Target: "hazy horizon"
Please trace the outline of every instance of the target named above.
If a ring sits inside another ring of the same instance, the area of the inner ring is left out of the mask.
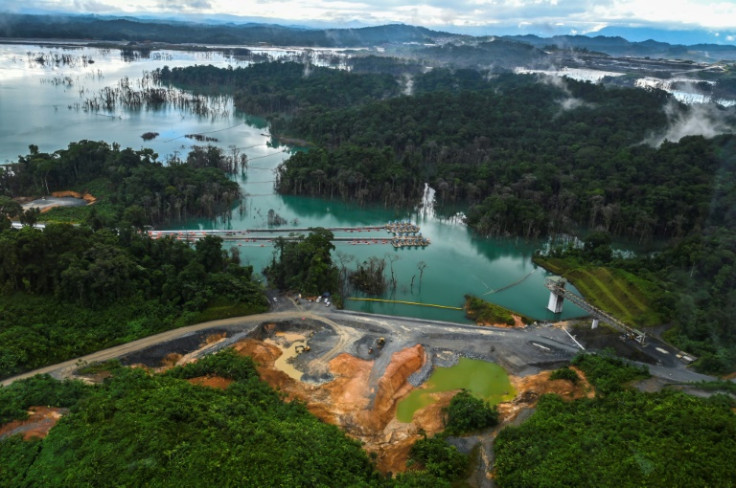
[[[425,27],[434,30],[473,35],[500,35],[533,34],[545,37],[568,34],[595,35],[620,35],[632,41],[651,39],[673,43],[697,43],[736,44],[736,4],[726,1],[708,3],[701,0],[674,0],[664,10],[656,4],[627,0],[609,0],[594,3],[582,0],[428,0],[423,3],[402,2],[383,0],[369,4],[354,0],[319,2],[308,0],[278,0],[273,2],[220,0],[129,0],[122,5],[111,0],[27,0],[21,3],[9,0],[0,0],[0,12],[38,14],[84,14],[106,16],[123,16],[206,22],[229,22],[236,23],[257,22],[320,28],[361,27],[397,23]]]

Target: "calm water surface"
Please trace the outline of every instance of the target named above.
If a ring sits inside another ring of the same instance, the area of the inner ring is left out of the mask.
[[[275,144],[264,120],[234,111],[230,99],[211,100],[211,113],[203,117],[178,108],[132,110],[119,106],[111,111],[83,110],[84,101],[95,96],[105,87],[117,87],[120,80],[127,78],[132,89],[143,87],[145,74],[159,67],[203,64],[240,66],[249,63],[221,53],[155,51],[147,58],[124,59],[119,51],[88,48],[67,49],[26,45],[0,45],[0,162],[16,161],[18,155],[28,154],[28,144],[36,144],[43,152],[53,152],[81,139],[101,140],[136,149],[152,147],[163,161],[172,154],[185,155],[195,142],[183,136],[192,133],[206,134],[219,140],[214,143],[227,151],[236,148],[248,155],[250,163],[247,173],[238,177],[246,197],[229,219],[186,221],[178,227],[193,229],[243,229],[267,227],[267,212],[272,209],[288,221],[287,228],[383,225],[388,220],[409,219],[420,225],[422,234],[433,242],[425,249],[394,249],[389,245],[366,245],[336,244],[335,261],[348,263],[349,268],[373,256],[394,260],[397,287],[384,298],[390,299],[462,307],[464,294],[471,293],[540,320],[556,318],[546,310],[548,292],[543,285],[547,272],[532,265],[531,254],[541,244],[512,240],[491,239],[476,237],[453,215],[442,216],[430,205],[400,211],[378,207],[359,207],[346,203],[321,199],[276,195],[273,190],[274,169],[289,155],[291,149]],[[442,320],[465,321],[463,312],[406,305],[347,301],[346,308],[370,312],[413,316]],[[273,247],[227,241],[226,247],[238,246],[242,260],[259,271],[271,260]],[[583,311],[567,303],[561,318],[583,315]],[[140,136],[148,131],[160,134],[155,140],[144,142]],[[69,62],[55,63],[60,55],[68,55]],[[427,266],[420,281],[419,265],[423,263]],[[388,237],[388,233],[372,233],[371,237]],[[515,286],[499,292],[494,291],[518,282]]]
[[[413,391],[398,403],[396,416],[399,421],[406,423],[411,422],[413,416],[416,411],[435,402],[432,397],[432,393],[463,389],[467,390],[474,396],[484,400],[493,406],[499,403],[512,400],[516,393],[510,382],[508,375],[502,367],[494,363],[462,357],[456,365],[446,368],[437,368],[422,387]]]

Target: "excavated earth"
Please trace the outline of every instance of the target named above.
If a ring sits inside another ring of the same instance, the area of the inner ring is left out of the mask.
[[[355,314],[321,313],[300,309],[272,321],[254,321],[248,318],[224,321],[117,356],[123,365],[143,367],[157,373],[196,360],[203,355],[231,346],[239,353],[254,358],[260,377],[283,394],[286,399],[303,401],[310,412],[322,420],[341,427],[347,435],[361,442],[365,450],[375,458],[377,468],[384,473],[405,472],[411,446],[426,434],[430,436],[444,429],[444,410],[457,390],[434,393],[434,403],[418,410],[408,424],[396,419],[397,404],[415,389],[422,387],[435,368],[453,366],[461,356],[495,362],[507,369],[516,397],[498,406],[503,425],[519,422],[528,415],[542,394],[555,393],[569,399],[592,395],[592,389],[583,377],[576,385],[564,380],[549,381],[550,370],[568,363],[576,351],[564,333],[553,327],[526,328],[522,330],[464,326],[438,322]],[[497,429],[456,440],[466,453],[480,441],[480,460],[470,486],[490,486],[489,472],[492,468],[492,442]],[[231,381],[214,375],[188,380],[203,387],[227,388]],[[3,427],[0,435],[34,430],[29,423],[16,422]],[[92,375],[82,378],[90,382],[101,381],[105,377]],[[64,366],[59,375],[74,376],[73,370]],[[51,425],[49,419],[62,411],[36,420]]]
[[[533,409],[539,397],[547,393],[554,393],[570,399],[593,395],[593,390],[579,371],[580,380],[576,385],[564,380],[549,381],[550,368],[565,362],[565,354],[555,350],[553,341],[542,348],[536,340],[528,340],[524,351],[537,353],[537,366],[531,367],[521,359],[522,350],[503,347],[499,349],[492,344],[505,337],[504,328],[494,333],[483,327],[495,339],[480,348],[477,341],[468,341],[450,331],[445,334],[414,333],[372,325],[356,326],[355,322],[337,323],[325,317],[316,317],[307,313],[301,319],[262,323],[248,333],[230,336],[218,328],[198,333],[127,356],[124,362],[159,372],[192,361],[221,347],[232,347],[239,353],[253,358],[262,379],[285,396],[286,400],[298,400],[304,403],[310,412],[322,420],[340,427],[349,436],[361,442],[365,450],[373,456],[378,469],[385,473],[405,472],[411,446],[425,435],[431,436],[444,430],[444,410],[458,390],[433,393],[434,403],[416,411],[410,423],[399,422],[396,417],[397,404],[415,389],[420,388],[436,367],[452,366],[462,356],[499,362],[511,372],[510,381],[517,394],[513,400],[498,405],[502,425],[520,421]],[[457,442],[467,452],[477,443],[482,445],[474,486],[488,486],[492,460],[492,442],[497,430]],[[226,389],[230,381],[216,376],[189,379],[194,385]]]
[[[28,418],[24,420],[13,421],[0,426],[0,440],[4,438],[19,434],[22,435],[24,440],[28,440],[32,438],[45,438],[51,428],[55,426],[59,419],[69,411],[65,408],[57,408],[42,406],[31,406],[28,411]]]
[[[444,429],[444,410],[458,390],[433,394],[435,402],[417,411],[409,424],[396,420],[396,405],[428,377],[432,367],[453,364],[460,355],[458,351],[428,349],[420,344],[404,344],[389,337],[382,348],[374,336],[362,337],[352,343],[346,343],[323,327],[312,328],[316,324],[308,323],[265,323],[255,335],[232,345],[236,351],[255,360],[261,378],[286,396],[287,400],[297,399],[305,403],[309,411],[322,420],[341,427],[348,435],[360,441],[366,451],[374,456],[379,470],[385,473],[405,472],[410,449],[414,442],[426,435],[430,436]],[[517,394],[514,400],[498,405],[503,423],[511,422],[523,411],[533,407],[540,396],[547,393],[555,393],[570,399],[591,395],[593,390],[584,378],[576,385],[564,380],[549,381],[550,370],[536,374],[509,377]],[[326,372],[321,366],[326,361]],[[285,368],[284,356],[288,357]],[[294,348],[301,351],[295,355]],[[318,369],[314,375],[311,369]]]
[[[283,352],[279,346],[255,339],[245,339],[234,346],[239,353],[253,357],[257,363],[260,376],[273,387],[286,394],[287,399],[298,399],[304,402],[311,413],[325,421],[341,427],[348,435],[361,441],[368,453],[375,453],[377,466],[383,472],[399,472],[404,470],[411,445],[422,436],[421,431],[431,435],[442,430],[443,426],[441,411],[449,402],[451,392],[439,395],[440,401],[417,412],[412,423],[402,423],[395,419],[396,404],[414,388],[407,382],[410,376],[420,370],[426,360],[425,349],[419,344],[393,353],[389,365],[376,384],[371,384],[370,375],[375,361],[362,359],[346,353],[340,354],[329,361],[328,368],[332,379],[321,384],[298,381],[273,366]]]

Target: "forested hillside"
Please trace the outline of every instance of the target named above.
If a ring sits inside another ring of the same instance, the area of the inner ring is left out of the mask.
[[[276,392],[259,379],[251,360],[225,352],[163,375],[151,375],[141,370],[119,368],[104,385],[92,387],[69,383],[52,388],[56,382],[52,380],[23,383],[0,389],[0,396],[10,403],[26,404],[25,398],[43,399],[45,404],[74,407],[44,440],[23,441],[18,437],[0,441],[0,485],[19,487],[43,486],[62,487],[87,485],[106,486],[378,486],[380,479],[366,455],[355,441],[349,440],[335,427],[321,422],[297,402],[283,403]],[[226,390],[191,385],[185,379],[215,374],[233,382]]]
[[[239,189],[217,165],[219,151],[212,151],[212,158],[189,157],[189,163],[174,161],[164,167],[151,151],[120,150],[104,143],[81,141],[51,155],[39,153],[35,149],[0,173],[0,188],[4,194],[37,195],[59,189],[93,189],[98,199],[97,204],[62,212],[83,221],[81,225],[48,223],[44,231],[28,227],[18,230],[11,229],[9,218],[36,219],[32,211],[22,213],[18,204],[5,195],[0,198],[0,378],[179,326],[204,320],[263,311],[268,307],[260,286],[253,281],[253,268],[241,266],[239,254],[222,249],[222,239],[212,236],[199,240],[194,248],[173,239],[152,240],[141,230],[144,226],[186,216],[211,215],[226,212],[239,196]]]
[[[662,139],[674,120],[698,120],[699,110],[680,104],[663,91],[607,86],[569,80],[554,81],[529,75],[490,74],[474,70],[431,70],[421,74],[398,61],[375,63],[369,59],[365,70],[374,73],[384,67],[410,95],[397,93],[397,87],[376,73],[363,78],[349,97],[330,97],[349,76],[316,69],[307,76],[307,67],[289,64],[255,67],[238,71],[197,68],[167,71],[164,80],[173,83],[194,83],[200,73],[206,73],[202,87],[225,89],[234,95],[240,107],[268,115],[273,133],[312,142],[314,149],[295,154],[279,168],[277,189],[284,193],[339,198],[364,204],[377,203],[387,206],[415,205],[423,193],[426,182],[436,190],[436,203],[466,206],[467,224],[481,234],[532,238],[569,233],[583,237],[592,230],[645,245],[659,243],[662,253],[603,263],[640,275],[658,289],[651,313],[672,322],[671,339],[700,358],[699,368],[712,372],[731,371],[736,364],[736,330],[730,317],[736,316],[736,251],[733,247],[736,203],[736,139],[727,134],[711,138],[692,136],[654,146],[646,141]],[[724,124],[734,127],[736,119],[733,109],[722,109],[718,114]],[[286,82],[298,97],[284,98],[279,87]],[[597,256],[578,256],[586,263],[596,263]]]
[[[628,382],[642,377],[645,373],[618,360],[593,356],[580,356],[573,362],[596,387],[596,398],[567,401],[555,395],[542,396],[533,415],[520,426],[507,428],[500,432],[495,444],[496,462],[495,474],[498,486],[506,488],[591,486],[602,487],[650,487],[733,486],[735,471],[732,454],[736,448],[736,416],[733,412],[733,398],[723,394],[704,399],[671,390],[649,395],[628,386]],[[571,380],[578,381],[577,374],[573,373]]]
[[[15,15],[4,12],[4,27],[0,33],[0,37],[29,38],[86,39],[108,41],[132,41],[147,42],[226,44],[254,45],[265,43],[282,46],[322,46],[326,47],[345,46],[373,46],[391,42],[408,42],[427,43],[448,35],[425,28],[398,24],[352,29],[312,29],[259,23],[221,24],[170,21],[158,19],[112,18],[101,18],[94,16],[73,16]]]

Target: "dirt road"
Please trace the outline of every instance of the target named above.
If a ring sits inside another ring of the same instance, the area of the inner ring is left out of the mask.
[[[17,380],[27,378],[39,374],[49,374],[55,378],[62,379],[70,376],[73,370],[78,367],[80,363],[87,363],[100,362],[123,357],[134,352],[142,350],[155,345],[165,343],[174,339],[196,332],[214,328],[254,328],[262,322],[298,319],[302,316],[304,312],[290,311],[284,312],[267,313],[207,322],[174,329],[131,342],[99,351],[80,357],[60,363],[44,367],[2,380],[1,385],[6,386]]]
[[[503,329],[437,321],[345,311],[338,311],[320,304],[303,302],[299,305],[287,299],[281,299],[272,312],[201,323],[168,331],[5,379],[0,384],[6,386],[17,380],[45,373],[59,379],[71,377],[75,369],[84,364],[128,357],[134,354],[145,355],[147,349],[167,344],[210,329],[224,331],[232,338],[243,337],[254,332],[262,324],[272,322],[291,322],[309,327],[310,322],[332,331],[327,353],[307,364],[305,369],[314,369],[313,373],[320,375],[326,362],[343,351],[361,357],[361,347],[366,350],[367,340],[380,336],[386,338],[386,348],[373,356],[376,363],[371,375],[375,379],[381,376],[393,352],[419,343],[429,350],[452,352],[497,362],[514,375],[524,376],[557,366],[571,359],[580,350],[565,332],[558,328],[546,326],[529,327],[521,329]],[[684,368],[661,364],[658,368],[652,368],[652,374],[671,380],[675,375],[679,381],[697,381],[705,378]]]

